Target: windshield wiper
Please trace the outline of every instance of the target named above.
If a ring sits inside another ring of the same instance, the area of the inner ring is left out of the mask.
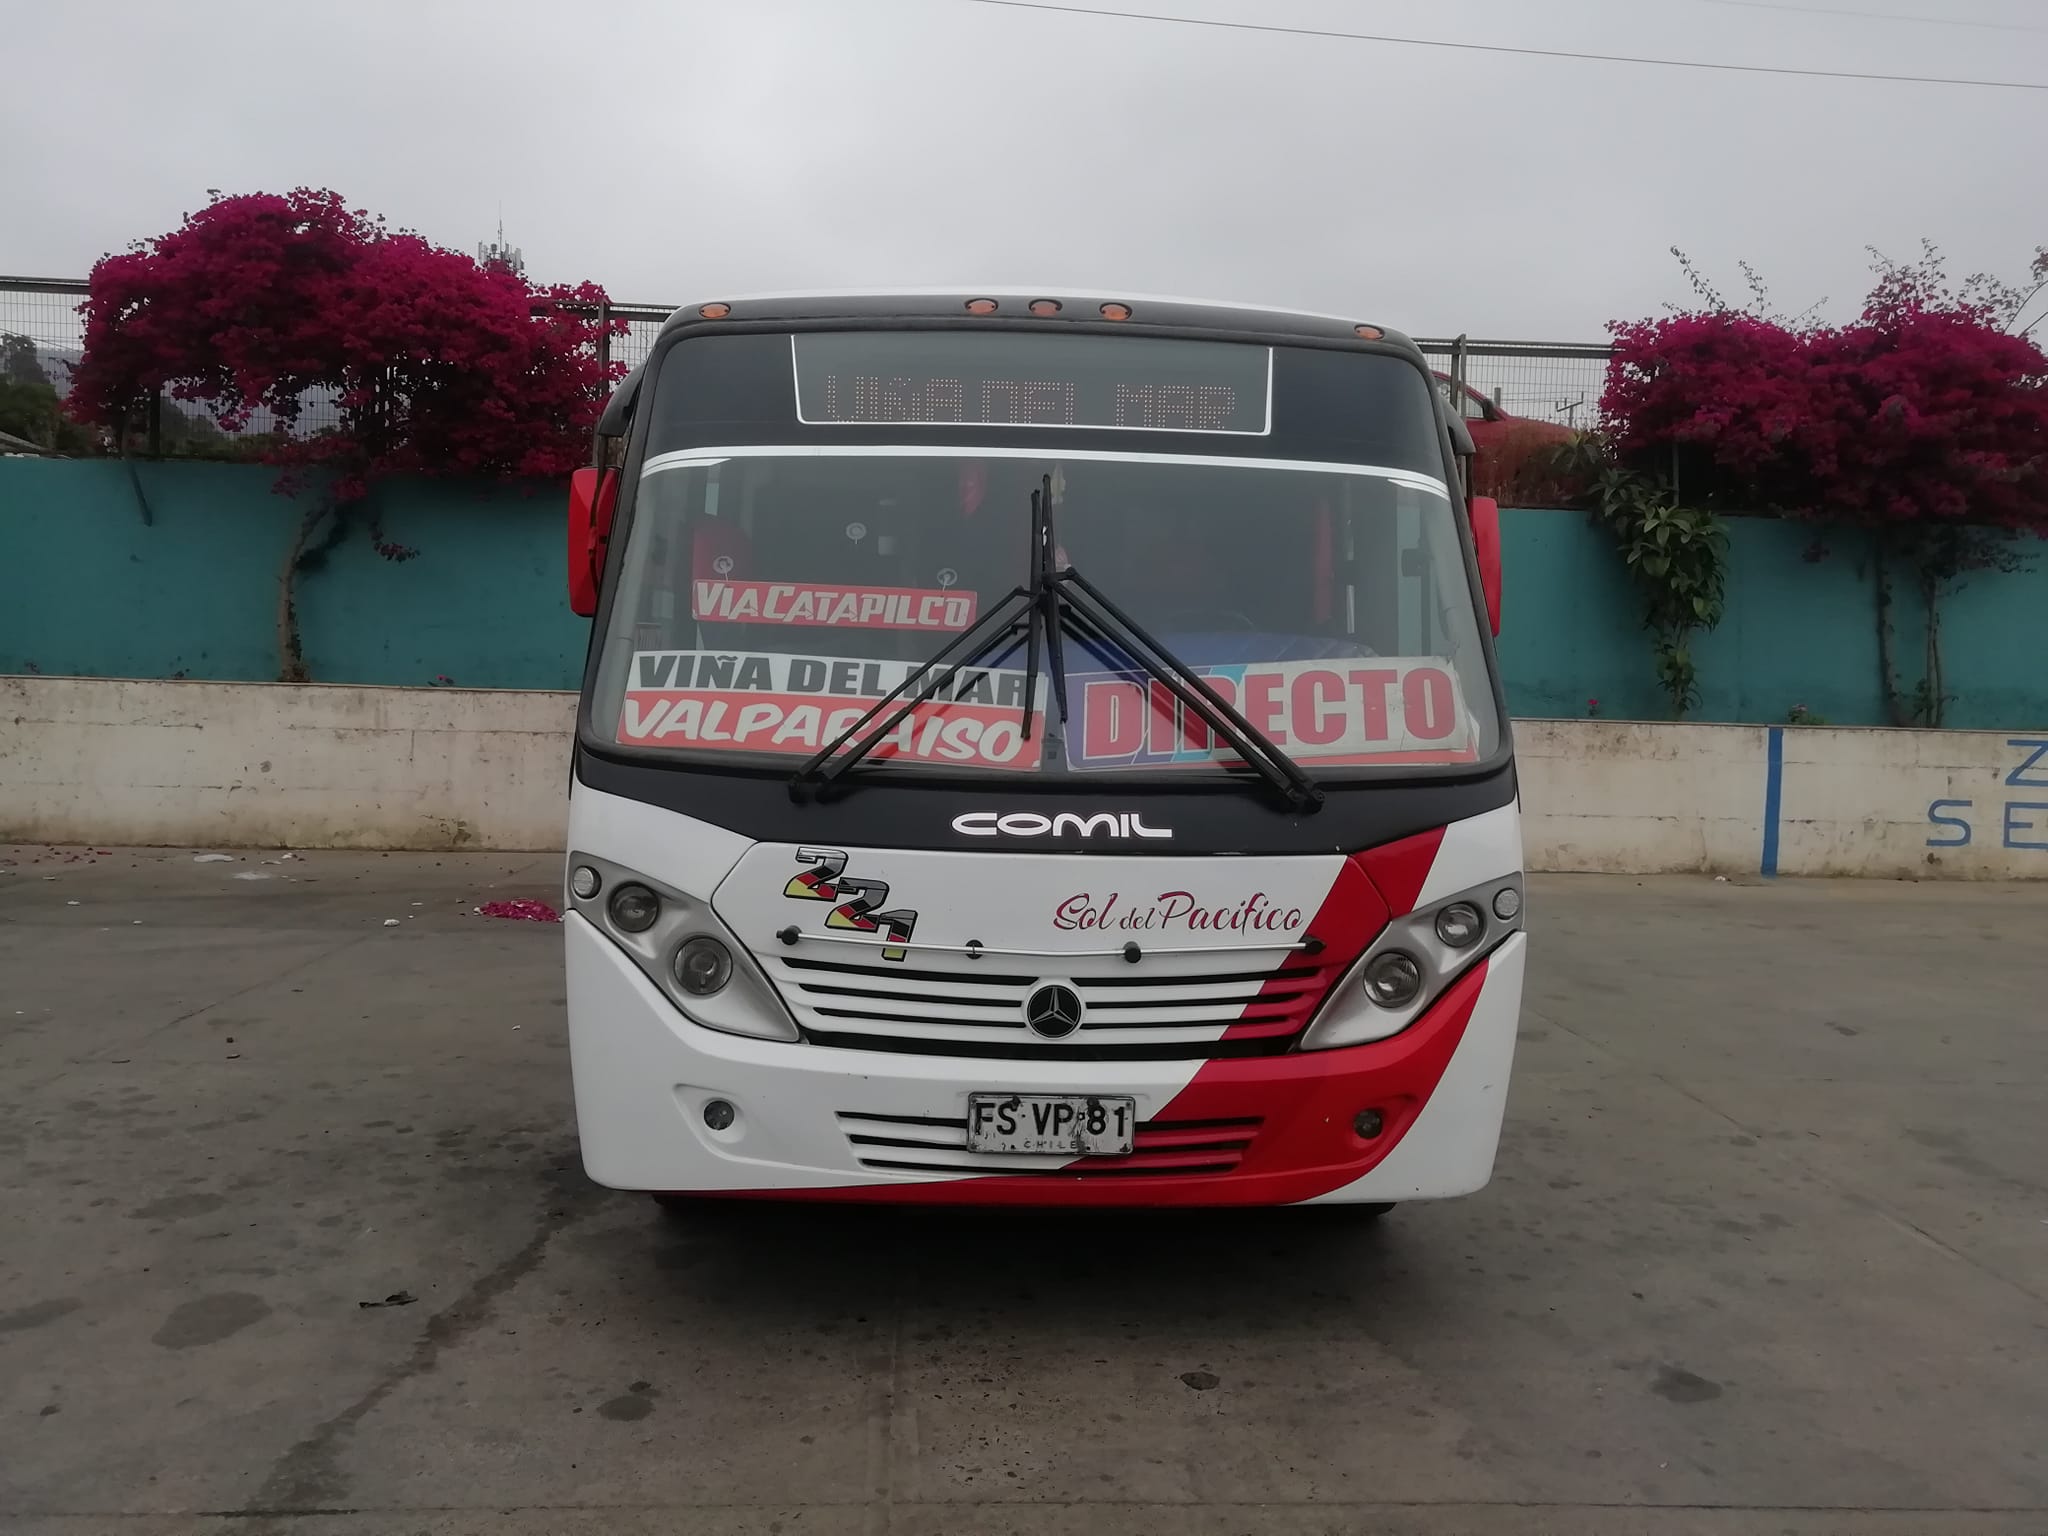
[[[1051,534],[1051,476],[1032,492],[1032,567],[1028,583],[1011,589],[984,617],[916,669],[803,764],[789,782],[792,798],[803,799],[814,779],[821,790],[850,770],[890,736],[921,702],[939,692],[950,694],[955,677],[990,654],[1008,650],[1022,630],[1028,652],[1021,711],[1022,736],[1030,740],[1034,729],[1041,632],[1045,641],[1061,723],[1067,719],[1067,693],[1059,634],[1059,601],[1054,582],[1054,546]],[[978,642],[928,688],[919,685],[952,655],[980,636]],[[885,722],[869,732],[868,725],[893,704],[897,707]],[[859,738],[851,751],[842,750]]]
[[[822,789],[854,766],[892,734],[926,697],[950,687],[957,674],[1013,640],[1021,627],[1028,652],[1022,704],[1024,737],[1030,738],[1036,707],[1040,641],[1043,635],[1058,718],[1063,728],[1069,717],[1061,634],[1067,625],[1122,652],[1196,714],[1297,810],[1314,811],[1323,804],[1325,792],[1286,752],[1207,686],[1205,680],[1071,566],[1058,567],[1052,519],[1052,476],[1046,475],[1032,495],[1032,568],[1028,585],[1013,588],[984,618],[939,651],[806,762],[791,779],[791,795],[800,799],[814,778]],[[933,687],[920,689],[917,684],[976,636],[981,638]],[[894,703],[897,707],[884,724],[862,736],[868,724]],[[841,750],[858,737],[852,751]]]
[[[1031,629],[1034,642],[1037,611],[1030,586],[1019,586],[1012,589],[976,623],[942,647],[931,659],[919,666],[802,765],[789,781],[792,798],[802,800],[812,780],[822,789],[856,765],[887,739],[921,702],[939,692],[950,692],[954,678],[989,654],[1014,644],[1021,626]],[[951,655],[978,639],[933,685],[919,686]],[[866,727],[894,703],[898,707],[885,723],[863,736]],[[1024,699],[1024,734],[1029,736],[1033,701],[1028,687]],[[859,741],[850,752],[842,750],[858,737]]]
[[[1325,793],[1295,760],[1212,690],[1198,674],[1070,564],[1056,570],[1056,545],[1052,525],[1052,483],[1049,475],[1033,498],[1035,531],[1040,541],[1034,584],[1039,588],[1052,649],[1054,683],[1062,725],[1068,719],[1065,680],[1057,642],[1062,623],[1079,619],[1173,693],[1183,706],[1199,715],[1214,734],[1233,745],[1241,758],[1298,810],[1313,811],[1323,804]]]
[[[1033,570],[1028,592],[1032,605],[1032,619],[1028,626],[1024,734],[1027,740],[1031,733],[1031,706],[1035,704],[1039,637],[1043,632],[1060,723],[1064,726],[1068,718],[1066,680],[1061,648],[1061,600],[1051,519],[1052,477],[1047,474],[1031,495]]]

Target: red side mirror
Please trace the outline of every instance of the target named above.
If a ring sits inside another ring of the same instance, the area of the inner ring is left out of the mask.
[[[570,606],[576,614],[587,617],[596,614],[602,575],[618,490],[618,470],[586,467],[573,471],[570,490],[567,535],[567,568]]]
[[[1470,498],[1469,511],[1476,559],[1492,631],[1497,637],[1500,632],[1502,616],[1502,554],[1498,503],[1495,498],[1477,496]]]

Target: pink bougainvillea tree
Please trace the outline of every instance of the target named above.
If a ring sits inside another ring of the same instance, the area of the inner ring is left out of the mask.
[[[624,365],[600,361],[598,339],[626,328],[606,315],[606,294],[595,284],[535,287],[518,272],[441,248],[347,204],[331,190],[219,197],[171,232],[96,264],[85,306],[85,353],[75,372],[68,409],[80,419],[122,431],[157,392],[203,405],[228,432],[239,432],[264,412],[276,421],[258,456],[281,469],[280,489],[307,493],[281,574],[278,621],[283,678],[305,678],[293,602],[294,578],[320,525],[365,500],[377,479],[397,473],[501,478],[563,475],[585,459],[596,420]],[[413,552],[372,529],[379,554],[402,560]],[[319,430],[302,430],[309,394],[323,400]]]
[[[2028,308],[2048,287],[2048,251],[2036,256],[2029,284],[2014,288],[1978,276],[1952,288],[1931,246],[1913,264],[1878,259],[1876,283],[1857,318],[1836,326],[1730,306],[1701,283],[1702,308],[1613,326],[1615,346],[1602,402],[1603,430],[1614,458],[1640,472],[1664,476],[1686,498],[1868,530],[1878,561],[1880,663],[1896,720],[1939,724],[1944,701],[1939,648],[1939,604],[1967,571],[2016,565],[2015,532],[2048,536],[2048,358],[2029,335]],[[1912,572],[1926,610],[1926,667],[1918,688],[1903,692],[1894,680],[1891,653],[1892,575],[1898,567]]]

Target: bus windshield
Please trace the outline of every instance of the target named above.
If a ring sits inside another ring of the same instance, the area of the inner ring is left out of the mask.
[[[808,445],[662,454],[645,463],[601,664],[593,725],[617,744],[700,762],[802,760],[855,722],[864,710],[1029,578],[1030,493],[1051,481],[1059,561],[1081,571],[1277,745],[1321,778],[1380,767],[1450,769],[1490,758],[1499,733],[1452,506],[1441,484],[1412,470],[1103,451]],[[876,768],[1011,773],[1179,773],[1235,762],[1235,750],[1101,636],[1067,634],[1063,657],[1070,716],[1060,729],[1044,669],[1028,700],[1023,641],[999,648],[923,704],[870,757]]]

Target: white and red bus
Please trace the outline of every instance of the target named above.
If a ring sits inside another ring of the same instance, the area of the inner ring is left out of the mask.
[[[1524,965],[1518,790],[1491,642],[1500,602],[1497,512],[1464,494],[1471,445],[1410,340],[1350,319],[1179,302],[1000,292],[790,296],[703,304],[675,314],[606,411],[604,466],[577,473],[569,518],[572,605],[595,619],[577,729],[566,864],[568,1019],[583,1159],[594,1181],[675,1201],[699,1195],[1061,1205],[1389,1204],[1476,1191],[1490,1178],[1509,1080]]]

